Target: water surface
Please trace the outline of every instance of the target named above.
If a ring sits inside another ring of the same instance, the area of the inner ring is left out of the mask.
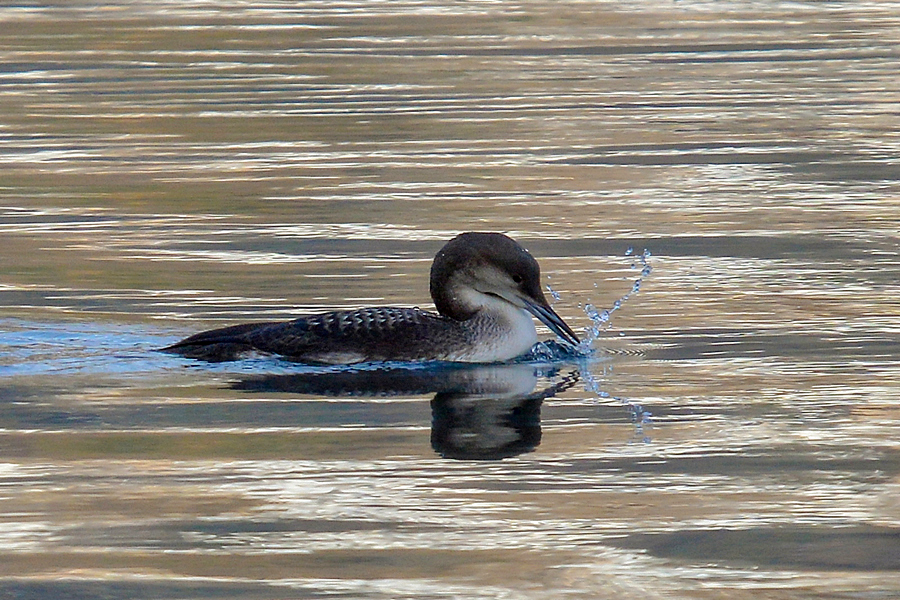
[[[29,598],[888,598],[900,594],[899,302],[900,132],[900,3],[692,2],[672,3],[283,3],[173,2],[21,6],[0,11],[0,388],[0,597]],[[154,349],[207,327],[374,304],[430,307],[426,280],[432,256],[448,238],[465,230],[507,231],[538,257],[559,313],[580,333],[628,294],[601,329],[591,358],[439,371],[408,365],[362,371],[305,367],[265,357],[213,366],[158,353]],[[653,270],[643,277],[643,249]]]

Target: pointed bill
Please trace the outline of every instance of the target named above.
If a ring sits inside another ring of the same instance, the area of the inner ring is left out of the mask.
[[[533,315],[543,323],[562,339],[575,347],[580,344],[580,340],[572,330],[554,310],[549,306],[536,303],[532,300],[528,299],[524,299],[525,309]]]

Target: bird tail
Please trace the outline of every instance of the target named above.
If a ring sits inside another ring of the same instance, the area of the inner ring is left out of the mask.
[[[254,350],[254,346],[248,341],[247,334],[274,323],[249,323],[205,331],[191,336],[159,350],[163,352],[178,354],[190,358],[197,358],[213,362],[233,360],[242,353]]]

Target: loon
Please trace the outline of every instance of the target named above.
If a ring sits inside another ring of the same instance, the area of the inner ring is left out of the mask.
[[[430,291],[437,313],[414,308],[376,307],[337,311],[307,316],[284,322],[248,323],[200,332],[161,350],[213,362],[234,360],[249,352],[280,355],[292,361],[316,364],[346,364],[388,361],[445,361],[475,363],[504,362],[528,352],[538,339],[532,316],[537,318],[568,344],[579,345],[579,338],[550,306],[541,290],[539,265],[532,255],[514,240],[500,233],[467,232],[454,237],[435,255],[430,274]]]

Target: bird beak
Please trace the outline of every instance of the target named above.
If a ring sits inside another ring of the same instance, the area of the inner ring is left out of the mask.
[[[580,345],[580,341],[578,337],[556,312],[548,304],[541,304],[529,298],[520,298],[524,303],[524,308],[549,328],[557,335],[565,341],[574,346]]]

